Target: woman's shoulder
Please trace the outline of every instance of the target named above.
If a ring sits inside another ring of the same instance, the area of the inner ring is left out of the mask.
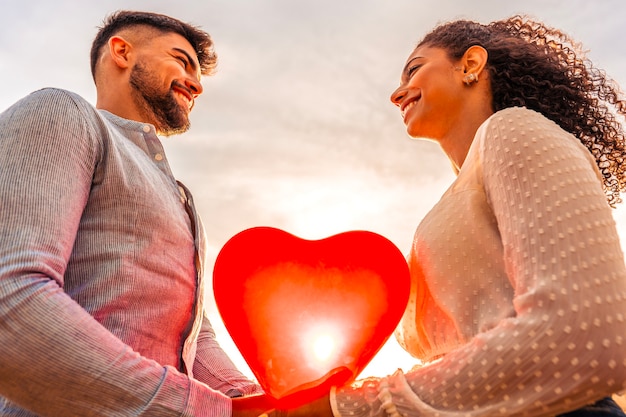
[[[496,112],[480,127],[476,134],[477,146],[481,161],[489,165],[514,164],[525,164],[529,158],[551,164],[558,160],[568,165],[575,158],[585,159],[595,167],[595,162],[591,154],[578,138],[562,128],[556,123],[539,112],[523,107],[511,107]],[[562,155],[569,155],[564,159]]]
[[[549,119],[540,112],[523,107],[509,107],[496,112],[487,119],[486,123],[500,125],[515,125],[532,127],[538,124],[547,124],[557,126],[553,121]]]
[[[500,145],[507,143],[524,142],[528,145],[528,142],[536,142],[539,138],[543,142],[558,138],[569,137],[575,140],[573,136],[564,130],[554,122],[539,112],[523,107],[510,107],[498,111],[493,114],[481,125],[476,134],[476,139],[484,145],[495,141]]]

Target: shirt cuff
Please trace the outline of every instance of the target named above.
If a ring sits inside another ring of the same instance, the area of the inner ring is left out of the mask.
[[[337,406],[336,393],[336,387],[332,386],[330,390],[330,404],[332,412],[334,416],[335,417],[341,417],[341,415],[339,411]]]

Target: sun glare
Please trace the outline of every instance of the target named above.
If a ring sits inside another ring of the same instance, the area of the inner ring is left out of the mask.
[[[340,354],[341,346],[341,337],[339,334],[337,326],[329,323],[319,324],[309,329],[302,335],[301,344],[302,348],[306,355],[310,360],[309,365],[315,369],[322,370],[326,369],[326,366],[335,362]]]
[[[332,355],[335,350],[335,343],[332,337],[328,334],[321,334],[315,338],[313,345],[313,351],[315,359],[321,362],[326,362]]]

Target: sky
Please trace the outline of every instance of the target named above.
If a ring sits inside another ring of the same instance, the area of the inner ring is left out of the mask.
[[[538,0],[516,1],[482,0],[210,0],[98,0],[4,0],[0,8],[0,77],[3,81],[0,112],[28,93],[46,86],[70,89],[95,104],[95,89],[90,75],[88,58],[91,42],[104,17],[115,10],[128,9],[164,13],[206,29],[212,36],[219,59],[217,74],[203,79],[204,93],[197,101],[191,117],[192,129],[183,135],[163,139],[173,173],[191,189],[209,237],[209,270],[221,247],[236,233],[254,226],[274,226],[306,239],[320,239],[349,230],[369,230],[389,238],[405,255],[409,251],[415,227],[455,177],[449,163],[435,143],[408,138],[397,109],[389,102],[390,93],[397,87],[401,69],[417,41],[437,23],[463,17],[487,23],[517,13],[529,15],[561,29],[582,43],[591,60],[621,84],[626,87],[626,46],[623,42],[623,23],[626,19],[626,3],[622,0]],[[360,376],[384,376],[400,368],[407,370],[417,362],[401,349],[392,337]],[[252,375],[223,326],[215,306],[210,301],[208,309],[221,344],[241,370]],[[626,203],[613,211],[622,237],[626,242]]]

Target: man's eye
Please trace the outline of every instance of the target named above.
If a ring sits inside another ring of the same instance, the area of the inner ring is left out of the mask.
[[[188,63],[186,59],[182,57],[177,57],[178,60],[182,63],[183,67],[183,68],[187,68]]]

